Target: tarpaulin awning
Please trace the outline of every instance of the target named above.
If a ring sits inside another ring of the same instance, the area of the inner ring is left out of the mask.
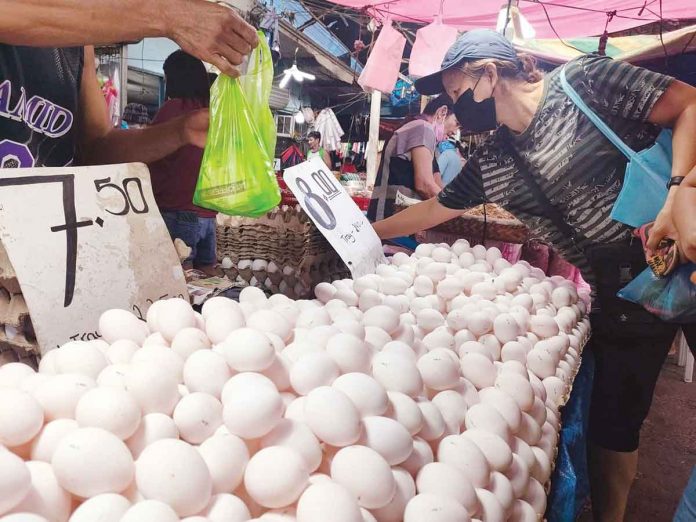
[[[675,55],[696,51],[696,24],[678,30],[665,33],[661,35],[637,35],[608,38],[605,54],[613,58],[635,63],[662,57]],[[597,51],[599,44],[599,37],[568,39],[564,42],[557,39],[538,39],[513,42],[518,51],[526,52],[546,61],[557,63],[562,63],[582,54]]]
[[[535,38],[569,38],[601,35],[606,29],[610,32],[617,32],[666,19],[687,19],[696,17],[696,2],[692,0],[519,0],[519,11],[535,30]],[[503,0],[480,0],[474,1],[450,0],[329,0],[334,3],[364,11],[379,19],[389,18],[407,22],[430,23],[442,8],[443,23],[464,30],[479,28],[496,28],[500,11],[508,4]],[[608,13],[615,12],[608,23]]]

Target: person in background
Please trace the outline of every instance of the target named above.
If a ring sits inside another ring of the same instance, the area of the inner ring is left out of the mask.
[[[330,154],[321,146],[321,133],[317,131],[310,131],[307,138],[309,149],[310,149],[307,154],[307,159],[309,160],[315,157],[321,158],[331,171],[332,169]]]
[[[216,275],[216,212],[198,207],[192,202],[203,155],[203,148],[189,145],[150,165],[153,192],[163,218],[173,240],[178,238],[185,242],[193,251],[183,264],[185,269],[195,268],[209,275]],[[167,100],[153,120],[152,126],[162,125],[171,120],[208,107],[210,98],[209,78],[203,62],[180,50],[171,54],[164,63]]]
[[[96,76],[94,45],[141,40],[147,37],[168,37],[192,54],[213,64],[228,74],[238,76],[236,68],[258,43],[257,32],[234,11],[225,6],[202,0],[53,0],[32,1],[0,0],[0,142],[0,167],[55,167],[155,161],[188,144],[204,146],[209,124],[208,110],[202,110],[158,126],[126,131],[112,127]],[[43,108],[41,121],[32,121],[30,107]]]
[[[635,151],[651,146],[662,128],[672,128],[673,159],[669,194],[650,237],[653,249],[664,237],[686,238],[686,251],[696,232],[693,204],[679,215],[675,201],[687,205],[693,194],[681,193],[680,181],[696,177],[696,89],[670,77],[600,55],[580,56],[544,76],[529,55],[518,54],[510,42],[496,31],[480,29],[462,34],[448,51],[439,72],[417,80],[416,87],[421,94],[448,93],[455,101],[455,110],[467,131],[478,132],[495,131],[469,158],[462,172],[438,195],[373,226],[381,238],[399,237],[438,225],[485,201],[503,206],[526,224],[534,235],[544,238],[578,268],[595,293],[590,317],[592,333],[588,347],[596,359],[589,423],[589,461],[594,519],[599,522],[623,522],[630,488],[636,475],[641,425],[648,414],[659,373],[678,329],[682,329],[692,350],[696,352],[696,324],[667,324],[638,305],[619,299],[616,292],[647,267],[641,242],[633,241],[631,228],[611,219],[611,212],[622,186],[627,159],[573,103],[562,87],[561,70],[569,83],[603,120]]]
[[[464,165],[464,159],[461,153],[461,146],[453,137],[439,143],[438,146],[439,155],[437,160],[439,165],[442,182],[444,186],[448,185],[459,173]]]
[[[395,199],[398,192],[408,197],[420,199],[429,199],[438,194],[443,186],[435,156],[435,152],[438,141],[445,140],[447,129],[458,127],[450,96],[442,95],[428,102],[421,115],[406,123],[396,130],[387,143],[383,151],[368,212],[368,219],[374,222],[393,215]]]
[[[345,159],[341,167],[341,174],[351,174],[358,173],[355,164],[354,166],[354,161],[353,157],[349,155]]]
[[[135,103],[128,103],[124,109],[122,120],[124,125],[123,128],[130,129],[135,129],[146,128],[150,123],[150,119],[146,105]]]

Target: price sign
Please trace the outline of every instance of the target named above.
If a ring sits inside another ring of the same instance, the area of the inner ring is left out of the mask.
[[[355,278],[374,273],[377,265],[385,262],[381,241],[367,219],[346,191],[329,171],[321,159],[316,158],[287,169],[282,177],[301,205],[347,266]]]
[[[98,339],[98,317],[109,308],[123,308],[143,317],[152,302],[163,297],[188,296],[184,274],[172,242],[154,200],[148,171],[145,165],[130,164],[102,167],[21,169],[3,170],[0,176],[0,240],[14,268],[27,304],[42,353],[73,339]]]

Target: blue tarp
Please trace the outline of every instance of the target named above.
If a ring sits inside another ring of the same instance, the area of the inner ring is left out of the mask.
[[[583,353],[582,363],[573,385],[573,389],[568,402],[561,411],[562,426],[559,442],[556,466],[552,476],[546,516],[549,522],[574,522],[589,498],[590,490],[587,463],[587,432],[589,416],[589,410],[594,372],[594,357],[589,349]]]

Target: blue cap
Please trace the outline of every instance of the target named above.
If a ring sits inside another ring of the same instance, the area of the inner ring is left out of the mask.
[[[443,71],[457,67],[466,61],[484,59],[497,59],[515,62],[519,62],[516,51],[512,45],[501,33],[488,29],[475,29],[462,34],[448,50],[441,65],[440,71],[416,80],[415,87],[420,94],[427,95],[434,95],[443,92],[442,75]]]

